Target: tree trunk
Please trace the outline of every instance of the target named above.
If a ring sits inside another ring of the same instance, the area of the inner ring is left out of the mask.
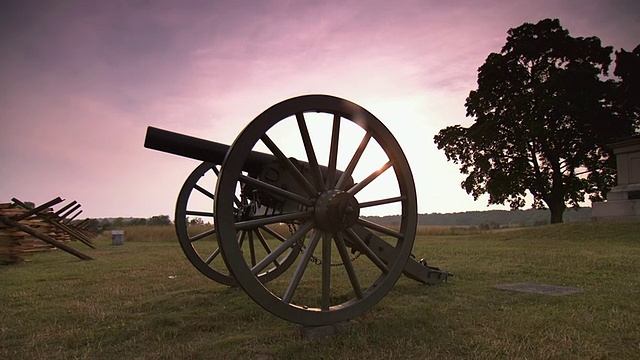
[[[548,204],[551,215],[550,218],[550,223],[552,224],[563,223],[563,214],[566,207],[563,201],[557,202],[551,202]]]
[[[552,184],[549,201],[547,203],[551,214],[550,221],[551,224],[563,223],[563,213],[566,208],[565,201],[565,191],[566,189],[561,169],[559,157],[556,153],[550,151],[546,152],[552,168]]]

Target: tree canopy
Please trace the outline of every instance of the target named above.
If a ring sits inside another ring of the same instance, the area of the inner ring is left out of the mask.
[[[632,135],[637,122],[621,106],[618,83],[607,78],[611,59],[612,48],[603,46],[597,37],[571,37],[557,19],[546,19],[535,24],[527,23],[509,30],[507,40],[500,53],[491,53],[478,71],[478,88],[471,91],[466,101],[467,116],[476,120],[469,128],[458,125],[443,128],[434,138],[438,148],[444,151],[448,160],[460,165],[460,172],[468,176],[460,185],[476,199],[482,194],[489,193],[489,204],[510,204],[512,209],[523,208],[527,192],[534,196],[533,208],[550,208],[552,223],[562,222],[562,215],[567,206],[576,206],[588,196],[593,201],[603,200],[605,193],[615,184],[615,159],[607,145],[618,139]]]
[[[623,109],[629,111],[628,116],[637,120],[640,118],[640,44],[632,52],[628,52],[623,49],[616,51],[616,66],[614,74],[622,79],[620,86],[620,99]],[[636,121],[636,126],[640,125]]]

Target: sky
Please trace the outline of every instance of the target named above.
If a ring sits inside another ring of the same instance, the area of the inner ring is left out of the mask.
[[[353,101],[373,113],[392,131],[407,156],[416,182],[419,213],[442,213],[509,208],[497,205],[487,206],[487,196],[476,201],[459,186],[464,177],[433,143],[433,136],[443,127],[458,124],[469,127],[474,119],[466,117],[464,102],[470,91],[476,88],[477,70],[491,52],[499,52],[511,27],[557,17],[573,37],[598,36],[604,45],[630,51],[640,43],[640,3],[634,0],[448,1],[435,0],[247,1],[46,1],[0,0],[0,202],[10,202],[12,197],[41,204],[58,196],[81,203],[84,217],[149,217],[161,214],[173,215],[178,190],[200,162],[143,148],[147,125],[229,144],[250,121],[273,104],[303,94],[330,94]]]

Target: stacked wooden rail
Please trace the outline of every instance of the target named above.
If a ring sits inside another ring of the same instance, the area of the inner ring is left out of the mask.
[[[65,244],[71,241],[79,241],[93,249],[92,238],[96,236],[88,229],[89,219],[81,221],[73,221],[83,210],[79,210],[80,206],[75,200],[55,211],[52,207],[63,202],[62,198],[58,197],[39,206],[32,206],[17,199],[13,198],[11,203],[0,203],[0,264],[8,264],[21,262],[25,260],[24,256],[34,252],[60,249],[84,260],[88,260],[92,258]]]

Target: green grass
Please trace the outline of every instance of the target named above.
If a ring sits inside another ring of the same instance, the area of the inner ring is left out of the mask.
[[[61,251],[33,254],[27,263],[0,267],[0,359],[111,359],[115,358],[138,359],[430,359],[637,359],[640,349],[640,223],[581,223],[466,235],[418,236],[413,254],[456,274],[451,283],[428,287],[403,277],[383,301],[358,318],[359,325],[342,334],[318,341],[300,339],[296,331],[298,326],[272,316],[250,300],[242,290],[221,286],[200,275],[184,257],[171,230],[147,238],[126,230],[125,246],[111,246],[108,235],[98,238],[96,251],[78,243],[73,245],[97,260],[83,261]],[[564,296],[548,296],[496,290],[492,284],[532,282],[579,287],[585,292]]]
[[[475,226],[457,226],[435,225],[421,225],[417,227],[416,232],[418,236],[430,236],[453,235],[474,235],[483,233],[488,231],[482,231],[479,227]]]
[[[124,229],[127,242],[152,242],[177,241],[176,231],[173,225],[168,226],[133,225],[135,226],[126,226],[121,229]],[[291,233],[286,224],[277,224],[275,225],[269,225],[271,229],[285,236]],[[212,228],[212,225],[206,225],[190,225],[189,227],[191,235],[203,232]],[[105,231],[96,238],[98,242],[102,241],[109,242],[111,241],[111,230]]]

